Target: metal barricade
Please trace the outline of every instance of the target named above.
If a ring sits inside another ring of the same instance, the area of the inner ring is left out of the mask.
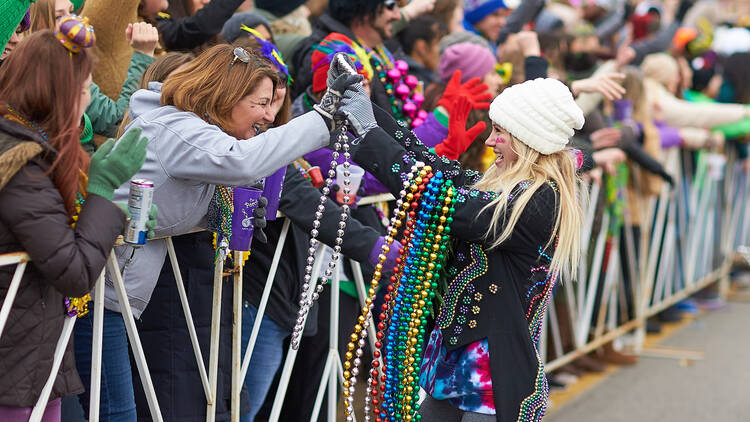
[[[555,306],[549,307],[540,349],[545,358],[548,344],[555,357],[547,360],[546,371],[552,371],[627,333],[634,332],[636,352],[643,349],[646,319],[709,285],[726,280],[732,257],[737,248],[750,243],[750,181],[737,162],[736,155],[730,153],[725,168],[721,171],[706,153],[699,153],[694,171],[690,152],[669,150],[666,159],[666,170],[676,178],[675,187],[664,185],[659,196],[640,206],[646,211],[639,239],[635,237],[627,219],[621,231],[608,233],[613,216],[608,210],[597,210],[598,197],[604,193],[598,184],[585,185],[590,197],[582,230],[582,258],[577,281],[563,280],[556,294],[567,317],[562,319]],[[206,369],[172,240],[166,238],[167,256],[172,267],[207,405],[207,422],[215,421],[223,263],[215,264],[210,349]],[[291,222],[286,218],[275,251],[248,344],[241,344],[242,271],[234,271],[231,413],[233,421],[240,418],[240,394],[249,366]],[[136,364],[153,419],[163,420],[116,258],[112,252],[106,265],[116,291]],[[332,278],[331,322],[329,352],[320,382],[311,420],[317,420],[324,393],[336,398],[343,371],[338,349],[338,275]],[[90,420],[97,421],[99,414],[104,290],[102,274],[97,282],[94,293]],[[0,255],[0,266],[17,264],[16,270],[0,312],[0,337],[7,320],[29,256],[24,253]],[[76,318],[68,318],[58,341],[53,368],[31,418],[32,422],[40,420]],[[279,418],[297,352],[289,347],[269,420],[275,422]],[[362,302],[365,296],[366,286],[359,264],[352,261],[355,284]],[[318,252],[312,280],[318,280],[324,260],[324,246]],[[326,412],[330,421],[336,419],[336,400],[329,400]],[[389,200],[390,194],[366,199],[361,203]],[[624,285],[624,269],[629,273],[630,287]],[[374,341],[373,323],[369,323],[369,340]],[[234,251],[236,262],[243,262],[241,253]],[[311,295],[315,288],[314,282],[306,294]]]

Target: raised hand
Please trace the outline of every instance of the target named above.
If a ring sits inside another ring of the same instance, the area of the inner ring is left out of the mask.
[[[153,57],[159,40],[159,34],[157,29],[149,23],[141,22],[128,24],[126,31],[126,38],[127,40],[134,50],[146,55]]]
[[[482,120],[467,130],[466,126],[472,107],[470,101],[465,97],[458,97],[452,110],[449,117],[449,134],[441,143],[435,146],[435,153],[450,159],[457,159],[471,144],[480,133],[485,130],[486,124]]]
[[[620,100],[627,91],[620,84],[624,81],[625,75],[621,73],[606,73],[593,76],[589,78],[574,81],[571,85],[573,94],[577,96],[582,93],[599,93],[609,100]]]
[[[438,104],[442,106],[450,113],[456,102],[459,97],[463,97],[469,100],[472,109],[481,109],[488,110],[490,105],[489,101],[492,100],[492,96],[489,92],[487,84],[481,82],[480,78],[476,77],[469,80],[465,83],[461,85],[461,78],[462,74],[460,70],[456,70],[449,81]]]

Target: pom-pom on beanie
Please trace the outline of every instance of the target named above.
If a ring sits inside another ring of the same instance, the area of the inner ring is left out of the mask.
[[[441,79],[447,82],[456,70],[462,70],[462,78],[461,82],[463,83],[474,77],[482,77],[494,69],[496,61],[494,56],[486,46],[482,46],[469,42],[454,44],[446,49],[441,56],[438,68],[438,72]]]
[[[576,129],[581,129],[584,123],[583,112],[575,102],[569,89],[560,81],[550,78],[539,78],[506,88],[491,104],[489,112],[490,119],[526,145],[542,154],[547,155],[563,150]]]
[[[507,9],[506,3],[502,0],[463,0],[464,10],[464,18],[469,24],[474,25],[489,15],[500,9]]]

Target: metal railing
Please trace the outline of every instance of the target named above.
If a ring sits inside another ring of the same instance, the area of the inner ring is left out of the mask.
[[[666,168],[676,179],[675,187],[664,185],[659,196],[641,205],[646,211],[638,240],[627,217],[621,230],[610,232],[610,224],[615,217],[609,209],[597,210],[597,199],[603,192],[598,184],[587,185],[591,199],[585,211],[585,223],[582,229],[584,257],[577,282],[565,280],[556,294],[558,300],[563,299],[568,318],[561,319],[555,306],[549,306],[540,349],[549,372],[629,332],[635,332],[636,352],[643,348],[646,319],[711,284],[722,282],[725,293],[732,252],[750,242],[750,181],[737,164],[736,156],[730,153],[725,168],[708,153],[699,153],[694,171],[689,151],[668,150]],[[166,244],[207,404],[207,422],[215,421],[218,372],[223,261],[215,264],[210,346],[207,369],[201,350],[172,240],[167,237]],[[275,251],[248,344],[241,345],[242,271],[233,271],[233,317],[231,414],[233,422],[240,418],[240,392],[245,379],[291,222],[286,218]],[[106,264],[117,295],[136,364],[153,419],[159,422],[163,419],[117,261],[113,252]],[[338,350],[338,316],[339,274],[335,273],[331,283],[329,351],[318,388],[311,421],[317,420],[324,393],[337,398],[337,386],[342,380],[343,369]],[[94,290],[93,330],[89,418],[97,422],[99,415],[103,318],[104,306],[103,271]],[[0,312],[0,336],[5,325],[29,257],[24,253],[0,254],[0,266],[16,264],[16,269]],[[66,320],[56,348],[52,371],[32,414],[31,422],[40,421],[75,321],[74,317]],[[270,419],[274,422],[279,418],[297,352],[290,347],[286,356]],[[364,306],[366,287],[359,263],[351,261],[360,304]],[[312,279],[317,281],[323,264],[324,246],[318,250]],[[328,399],[328,420],[336,419],[336,400]],[[388,200],[388,195],[364,199],[362,204]],[[629,271],[630,287],[625,286],[624,267]],[[369,340],[374,341],[373,323],[369,323]],[[547,344],[556,356],[546,360]],[[234,262],[243,262],[241,252],[235,252]],[[312,282],[308,296],[316,289]],[[627,259],[623,259],[622,243]]]

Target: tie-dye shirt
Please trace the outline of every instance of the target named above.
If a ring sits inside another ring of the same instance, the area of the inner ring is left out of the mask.
[[[443,344],[441,331],[436,328],[431,333],[421,368],[420,385],[432,398],[439,400],[447,400],[458,409],[465,411],[491,415],[496,414],[493,395],[490,368],[488,343],[486,339],[477,341],[449,352]]]

